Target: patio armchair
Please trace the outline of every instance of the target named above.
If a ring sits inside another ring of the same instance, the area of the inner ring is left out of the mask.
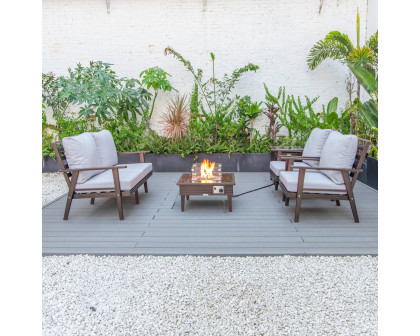
[[[278,190],[280,172],[289,170],[291,165],[295,165],[295,169],[297,172],[297,167],[314,167],[318,166],[319,159],[324,145],[332,130],[315,128],[311,133],[305,145],[304,149],[300,151],[293,149],[294,150],[283,149],[277,151],[276,161],[270,161],[270,179],[274,181],[275,190]]]
[[[93,206],[95,198],[110,197],[116,197],[117,206],[120,220],[124,220],[122,202],[122,197],[135,195],[135,203],[139,204],[138,188],[143,184],[146,194],[148,191],[147,181],[154,171],[151,163],[144,163],[144,155],[147,151],[124,153],[119,154],[128,154],[139,153],[140,163],[124,164],[118,164],[118,158],[116,148],[111,134],[107,129],[99,132],[85,133],[72,137],[67,137],[60,141],[54,142],[52,145],[62,173],[69,188],[64,216],[64,220],[68,219],[70,209],[73,199],[90,198]]]
[[[363,163],[367,156],[369,145],[369,140],[359,139],[353,135],[344,135],[334,130],[328,137],[322,150],[320,158],[316,159],[312,158],[310,159],[319,162],[318,166],[299,166],[288,163],[293,171],[283,171],[279,173],[279,184],[283,194],[283,199],[288,207],[290,198],[296,198],[295,216],[294,221],[299,222],[302,198],[320,198],[335,201],[338,207],[340,204],[340,200],[349,200],[355,223],[359,222],[353,189],[359,173],[363,171],[361,168]],[[303,160],[303,157],[288,157],[285,161]],[[316,174],[310,173],[308,172],[317,172]]]

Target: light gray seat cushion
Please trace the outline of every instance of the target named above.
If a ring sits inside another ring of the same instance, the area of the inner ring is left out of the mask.
[[[270,168],[278,177],[281,171],[285,171],[285,161],[271,161],[270,164]],[[301,162],[294,162],[293,164],[294,166],[305,167],[309,167],[309,165],[305,163]],[[317,170],[308,170],[305,172],[320,172]],[[298,171],[297,167],[296,169],[295,167],[294,171]]]
[[[97,149],[95,141],[93,137],[90,133],[83,133],[76,136],[63,138],[62,142],[66,157],[66,159],[70,169],[93,168],[102,167],[101,162]],[[100,170],[95,170],[93,171],[83,171],[79,173],[78,179],[78,183],[84,183],[92,177],[104,171]]]
[[[303,151],[302,156],[313,157],[320,157],[325,143],[332,130],[326,129],[315,128],[311,133],[306,143]],[[302,162],[306,163],[313,167],[319,167],[319,161],[315,161],[303,160]],[[309,170],[306,171],[309,172]]]
[[[90,133],[93,137],[96,144],[97,149],[101,162],[101,167],[110,167],[118,164],[118,158],[116,149],[114,141],[111,132],[107,130],[101,130],[103,131]]]
[[[342,191],[335,191],[330,193],[337,194],[345,194],[346,192],[345,186],[343,184],[339,185],[335,184],[331,179],[323,174],[305,174],[304,183],[304,188],[316,189],[339,190],[344,190]],[[279,177],[280,181],[286,188],[290,192],[297,192],[298,179],[299,173],[290,171],[281,171]],[[329,193],[327,192],[319,191],[318,193]],[[316,193],[316,192],[311,191],[311,193]]]
[[[344,135],[339,132],[334,131],[329,136],[322,151],[319,166],[325,168],[336,168],[351,169],[354,162],[357,151],[358,139],[355,135]],[[337,184],[343,184],[344,182],[341,171],[321,170],[321,172],[330,178],[334,182]]]
[[[127,166],[127,168],[119,169],[119,173],[120,187],[122,191],[129,191],[150,172],[152,171],[152,163],[136,163],[134,164],[123,164],[118,166]],[[114,183],[112,171],[111,169],[105,171],[100,174],[93,177],[86,182],[82,184],[76,184],[76,189],[92,189],[111,188],[115,188]]]

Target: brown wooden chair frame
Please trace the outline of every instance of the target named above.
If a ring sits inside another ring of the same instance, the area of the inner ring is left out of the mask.
[[[359,219],[357,211],[353,189],[358,177],[359,173],[364,172],[361,168],[364,161],[366,160],[370,143],[368,140],[363,139],[359,139],[358,149],[352,169],[327,168],[319,167],[303,167],[293,166],[293,162],[308,159],[315,161],[319,161],[321,159],[315,157],[283,156],[279,157],[290,162],[287,165],[288,170],[299,169],[297,192],[289,192],[284,185],[279,181],[280,187],[283,193],[283,200],[288,207],[290,198],[296,198],[295,216],[294,221],[299,222],[302,198],[315,198],[335,200],[338,207],[340,204],[340,200],[349,200],[355,223],[359,223]],[[325,170],[338,171],[342,173],[343,178],[346,189],[346,194],[333,194],[330,192],[343,192],[343,190],[337,189],[338,190],[315,189],[303,188],[305,175],[307,169],[318,170]]]
[[[134,193],[136,204],[139,204],[138,190],[143,184],[146,194],[148,191],[147,180],[152,175],[152,171],[149,173],[130,190],[128,191],[122,191],[120,187],[119,174],[119,169],[124,169],[128,167],[126,166],[99,167],[82,169],[69,169],[64,150],[61,141],[57,141],[52,144],[61,171],[64,175],[65,180],[69,188],[65,210],[63,219],[67,221],[71,205],[73,199],[90,198],[93,206],[95,198],[110,197],[115,197],[117,202],[118,211],[120,220],[124,220],[122,202],[122,197],[132,196]],[[114,182],[114,188],[91,188],[77,189],[76,186],[78,176],[80,171],[99,170],[106,170],[111,168]],[[117,154],[139,154],[140,163],[144,163],[144,154],[150,151],[140,151],[138,152],[123,152]]]
[[[273,152],[275,152],[275,161],[286,161],[286,165],[290,162],[283,157],[289,157],[293,156],[294,157],[301,156],[303,152],[303,149],[278,149],[274,150],[272,149]],[[273,180],[275,186],[275,190],[278,190],[279,182],[279,176],[278,176],[273,172],[271,168],[270,169],[270,179]],[[285,170],[289,170],[288,169],[287,165]]]

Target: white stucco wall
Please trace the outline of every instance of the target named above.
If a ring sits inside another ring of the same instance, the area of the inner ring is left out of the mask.
[[[352,40],[356,42],[356,11],[359,6],[361,21],[362,42],[366,39],[368,8],[368,0],[324,0],[322,9],[319,15],[320,0],[111,0],[110,14],[107,13],[105,0],[43,0],[43,72],[53,72],[60,75],[67,73],[67,67],[73,67],[79,62],[85,65],[91,60],[100,60],[112,63],[117,75],[136,77],[143,69],[158,65],[172,75],[171,83],[182,93],[190,93],[193,83],[193,78],[183,65],[171,56],[164,56],[164,48],[169,45],[191,61],[195,68],[202,68],[206,77],[211,75],[211,62],[209,53],[214,52],[216,56],[216,75],[220,76],[250,62],[261,66],[259,71],[245,75],[238,84],[235,92],[241,95],[249,94],[253,100],[264,100],[263,81],[275,92],[284,84],[288,93],[313,97],[320,95],[318,110],[332,98],[337,95],[341,108],[347,98],[345,80],[349,70],[337,61],[326,60],[314,72],[308,69],[306,61],[310,48],[332,30],[338,30],[349,35]],[[154,121],[165,108],[165,96],[158,100]],[[262,130],[267,118],[263,116],[257,124]]]

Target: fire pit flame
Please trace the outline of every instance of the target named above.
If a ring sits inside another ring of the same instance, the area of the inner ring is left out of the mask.
[[[192,181],[200,183],[213,183],[221,180],[222,172],[222,165],[219,163],[211,162],[207,159],[204,159],[202,163],[194,163],[192,167]]]
[[[213,176],[213,171],[215,166],[215,162],[211,162],[207,159],[204,159],[200,166],[201,176],[202,179],[211,179],[215,176]]]

